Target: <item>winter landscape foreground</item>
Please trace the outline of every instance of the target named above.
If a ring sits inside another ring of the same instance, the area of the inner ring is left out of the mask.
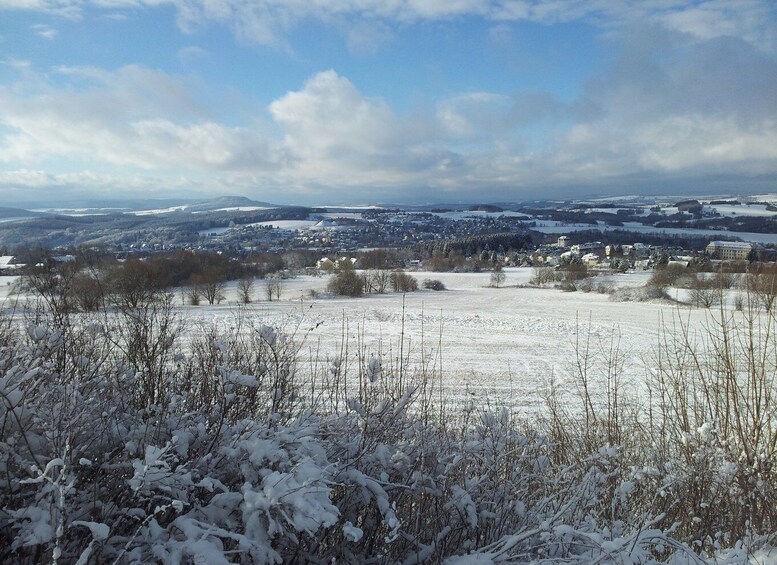
[[[151,295],[143,303],[84,314],[61,309],[55,289],[41,297],[10,294],[12,278],[1,280],[7,310],[0,329],[0,472],[3,476],[0,562],[219,563],[341,562],[358,563],[770,563],[777,558],[772,533],[777,525],[777,428],[773,379],[777,360],[772,315],[743,290],[728,290],[721,308],[690,308],[686,290],[669,290],[670,299],[624,302],[604,293],[528,287],[532,269],[508,269],[501,288],[489,287],[489,274],[412,273],[441,280],[448,290],[345,298],[323,297],[327,277],[300,277],[284,281],[281,300],[238,306],[233,285],[220,306],[184,306],[179,296]],[[649,272],[600,276],[603,287],[639,287],[647,282]],[[734,308],[735,296],[744,298],[743,310]]]

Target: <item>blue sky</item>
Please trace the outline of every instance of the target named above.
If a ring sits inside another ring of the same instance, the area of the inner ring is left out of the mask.
[[[751,193],[777,190],[777,9],[771,0],[323,0],[0,0],[0,192],[6,202],[120,198],[201,197],[234,194],[280,203],[470,202],[638,193]]]

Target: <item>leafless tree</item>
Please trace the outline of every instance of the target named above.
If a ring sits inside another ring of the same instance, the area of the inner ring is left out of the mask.
[[[253,276],[247,276],[240,278],[237,284],[238,300],[244,304],[248,304],[254,301],[252,297],[255,285]]]
[[[208,267],[203,270],[201,277],[201,288],[203,297],[207,300],[210,305],[218,303],[225,299],[224,292],[227,283],[224,281],[223,274],[220,270],[214,267]]]
[[[500,263],[496,263],[493,268],[490,278],[490,283],[492,287],[498,288],[505,282],[506,276]]]
[[[752,273],[747,275],[746,280],[746,288],[749,294],[754,297],[754,301],[766,310],[771,311],[775,303],[775,298],[777,298],[777,275],[773,273]]]
[[[106,282],[111,301],[115,306],[123,307],[136,308],[155,298],[162,290],[162,276],[158,269],[152,265],[137,259],[130,259],[125,262],[116,266],[108,273]]]
[[[94,272],[78,272],[73,278],[71,288],[74,303],[83,311],[94,311],[103,306],[103,285]]]
[[[391,287],[394,292],[414,292],[418,290],[418,281],[412,276],[400,270],[397,270],[391,273]]]
[[[365,277],[366,287],[367,292],[382,294],[386,292],[389,287],[391,280],[391,272],[381,269],[369,270]]]
[[[555,279],[555,272],[553,268],[548,266],[538,266],[532,268],[532,277],[530,281],[532,285],[541,286],[553,282]]]
[[[281,296],[282,288],[282,279],[278,278],[267,278],[265,284],[265,293],[268,301],[272,301],[274,300],[279,301]]]
[[[721,303],[723,296],[723,289],[717,286],[716,279],[707,280],[697,275],[693,280],[690,292],[690,297],[691,301],[695,306],[703,308],[710,308]]]
[[[202,285],[200,275],[196,275],[192,276],[186,289],[186,298],[189,304],[193,306],[199,306],[202,296]]]

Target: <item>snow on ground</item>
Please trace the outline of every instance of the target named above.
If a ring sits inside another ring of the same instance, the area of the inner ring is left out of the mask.
[[[28,217],[21,216],[17,217],[12,217],[4,218],[0,219],[0,223],[6,223],[22,221],[31,219],[31,217]]]
[[[705,312],[664,302],[638,303],[614,303],[604,294],[515,287],[531,278],[531,269],[508,269],[504,288],[489,288],[490,274],[412,273],[420,282],[425,278],[440,279],[449,290],[443,292],[421,291],[403,296],[397,294],[371,295],[360,298],[311,298],[311,290],[323,292],[328,277],[305,277],[284,281],[281,302],[262,302],[243,308],[237,307],[234,286],[227,290],[227,301],[234,305],[181,307],[192,328],[235,326],[240,316],[248,316],[257,323],[286,327],[302,344],[300,351],[303,360],[335,358],[345,337],[352,353],[362,344],[367,354],[385,355],[384,360],[396,359],[403,330],[405,338],[404,352],[416,366],[422,346],[429,367],[441,368],[443,395],[454,403],[507,403],[528,416],[542,409],[544,396],[552,380],[562,388],[562,396],[573,402],[574,387],[569,381],[575,363],[575,343],[589,344],[590,362],[600,391],[605,389],[600,377],[606,374],[607,353],[615,343],[624,358],[624,383],[631,395],[639,397],[663,320],[670,323],[675,315],[697,326],[705,321]],[[638,286],[646,282],[649,272],[609,276],[616,286]],[[263,282],[258,281],[255,297],[264,300]]]
[[[592,207],[584,209],[588,213],[596,213],[611,214],[616,215],[619,211],[624,210],[630,211],[634,208],[600,208]]]
[[[328,205],[314,205],[313,208],[320,208],[330,210],[336,209],[337,210],[377,210],[384,209],[384,206],[372,205],[336,206]]]
[[[315,220],[273,220],[251,223],[238,226],[218,227],[211,228],[197,231],[200,236],[221,235],[230,231],[236,227],[244,227],[269,226],[275,228],[291,231],[310,229],[314,227],[318,222]]]
[[[0,276],[0,305],[7,306],[10,302],[14,300],[14,296],[15,285],[19,278],[18,276]]]
[[[614,226],[583,224],[570,224],[552,221],[543,221],[537,220],[536,226],[530,229],[543,233],[570,233],[595,229],[604,232],[616,230],[640,233],[672,235],[705,236],[713,239],[728,236],[739,238],[745,241],[768,244],[777,244],[777,234],[773,234],[704,229],[662,228],[658,228],[633,222],[624,222],[624,226]]]
[[[196,211],[193,213],[197,214],[204,213],[216,212],[225,211],[223,212],[232,211],[255,211],[272,209],[274,208],[263,206],[235,206],[231,207],[227,207],[215,209],[214,210]]]
[[[79,217],[97,215],[105,215],[120,212],[127,212],[128,208],[121,208],[110,207],[106,208],[56,208],[34,209],[30,210],[34,212],[56,214],[75,217]]]
[[[205,229],[198,231],[198,235],[202,236],[206,236],[221,235],[228,232],[234,228],[231,227],[215,227],[211,228]]]
[[[346,219],[359,220],[363,218],[363,214],[360,212],[327,212],[325,213],[318,213],[314,215],[317,217],[322,217],[330,219]]]
[[[518,212],[508,210],[497,212],[489,212],[480,210],[482,211],[465,211],[435,212],[433,215],[451,220],[455,220],[457,221],[466,219],[491,217],[489,218],[509,217],[522,218],[530,220],[531,216]]]
[[[290,231],[309,229],[315,226],[319,222],[316,220],[272,220],[270,221],[265,221],[249,224],[251,226],[269,226]]]
[[[132,213],[139,216],[148,215],[154,215],[170,213],[178,211],[182,211],[188,208],[188,205],[181,205],[160,209],[153,209],[134,211]]]
[[[647,372],[655,366],[653,354],[662,324],[672,325],[681,320],[699,331],[709,320],[709,312],[670,302],[612,302],[606,294],[575,292],[525,287],[532,275],[532,268],[507,268],[505,285],[498,289],[489,287],[490,273],[411,273],[420,283],[427,278],[441,280],[449,290],[438,292],[423,290],[403,296],[399,294],[367,295],[360,298],[334,298],[323,295],[329,277],[306,276],[282,281],[281,301],[266,302],[264,281],[257,281],[253,296],[259,301],[244,307],[237,304],[236,282],[228,285],[222,305],[182,306],[182,293],[176,293],[177,308],[185,320],[191,337],[208,328],[230,328],[247,319],[257,327],[267,324],[291,333],[300,347],[303,374],[313,359],[323,362],[336,358],[345,339],[352,357],[361,348],[366,355],[383,355],[384,367],[396,362],[403,335],[402,349],[413,370],[418,369],[422,349],[428,367],[435,370],[435,384],[441,381],[443,397],[459,405],[507,404],[526,417],[540,412],[551,380],[561,391],[561,397],[575,407],[575,388],[570,378],[574,371],[576,342],[582,350],[588,343],[593,387],[603,392],[609,352],[614,345],[621,354],[624,391],[629,398],[641,397]],[[641,286],[649,279],[650,271],[600,276],[617,287]],[[0,301],[9,309],[18,296],[10,292],[17,277],[0,277]],[[685,291],[674,292],[672,297],[687,299]]]
[[[723,216],[730,216],[735,217],[748,216],[769,217],[774,216],[777,212],[769,210],[767,210],[765,205],[709,205],[709,207],[713,209]]]

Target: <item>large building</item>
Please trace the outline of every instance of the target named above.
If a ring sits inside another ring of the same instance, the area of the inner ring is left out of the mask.
[[[753,244],[745,242],[719,241],[711,241],[706,248],[706,252],[711,258],[729,261],[742,261],[747,260],[753,248]]]

